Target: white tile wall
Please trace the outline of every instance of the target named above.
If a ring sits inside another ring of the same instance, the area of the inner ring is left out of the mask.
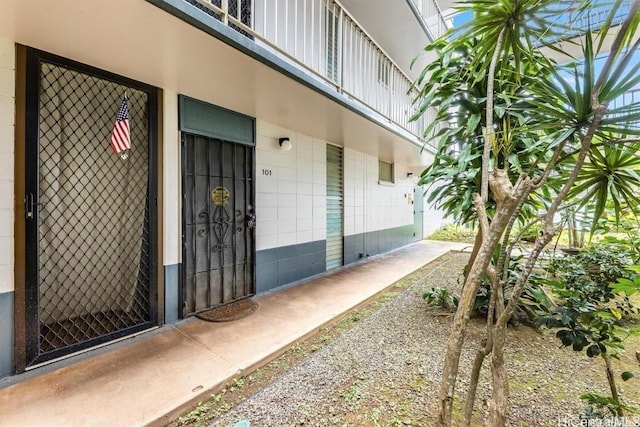
[[[257,120],[256,179],[257,250],[326,239],[326,142],[265,122]],[[378,183],[378,158],[345,147],[344,152],[344,235],[350,235],[413,224],[413,207],[412,202],[414,181],[406,177],[407,167],[395,164],[396,182],[392,185],[382,185]],[[290,137],[293,148],[288,152],[281,151],[278,144],[278,137]]]
[[[413,196],[414,179],[406,177],[408,169],[402,165],[395,164],[395,183],[387,185],[378,183],[378,158],[346,148],[344,152],[345,164],[345,185],[345,235],[351,235],[413,224],[413,207],[411,203]]]
[[[256,246],[257,250],[304,243],[325,239],[326,233],[326,142],[259,120],[257,124],[256,166],[256,215],[257,219]],[[281,137],[289,137],[293,147],[289,152],[281,151],[277,141]]]
[[[12,254],[13,250],[12,243],[12,237],[0,237],[0,265],[6,266],[11,264],[12,260]]]
[[[13,67],[9,67],[0,65],[0,94],[3,94],[3,96],[8,96],[12,97],[15,92],[15,71]]]
[[[312,241],[322,240],[326,240],[326,150],[327,142],[315,139],[312,142],[312,171],[312,205],[313,209],[312,222]]]
[[[15,121],[14,110],[14,97],[8,94],[4,94],[0,93],[0,125],[6,125],[13,126]],[[6,140],[4,143],[6,144]]]
[[[0,39],[0,224],[0,293],[14,291],[14,282],[13,267],[14,255],[13,251],[14,243],[14,169],[15,159],[14,155],[15,115],[15,46],[12,41]]]
[[[295,245],[297,242],[297,233],[295,232],[280,232],[277,237],[277,242],[278,242],[277,246],[281,246],[279,247],[286,246]]]
[[[15,163],[13,153],[13,147],[3,147],[0,151],[0,180],[9,182],[13,185],[14,177],[14,167]],[[14,133],[13,135],[14,126],[7,126],[11,131],[5,140],[2,139],[3,135],[0,133],[0,141],[4,141],[8,140],[13,141]],[[0,145],[4,145],[1,142]]]
[[[13,235],[13,209],[0,209],[0,236],[4,236],[8,237]]]

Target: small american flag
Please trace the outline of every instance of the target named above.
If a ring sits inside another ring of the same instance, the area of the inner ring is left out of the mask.
[[[121,105],[117,113],[116,120],[111,137],[110,144],[115,154],[117,154],[126,159],[127,156],[125,151],[131,148],[131,142],[129,122],[129,114],[126,94],[122,100]]]

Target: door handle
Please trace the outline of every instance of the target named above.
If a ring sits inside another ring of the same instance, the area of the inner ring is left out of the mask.
[[[32,193],[28,193],[25,198],[25,215],[26,219],[33,219],[34,217],[34,197]]]
[[[35,209],[40,206],[46,206],[47,202],[35,203],[35,197],[32,193],[28,193],[25,198],[25,215],[26,219],[34,219],[35,215]]]
[[[252,229],[255,228],[256,222],[256,218],[255,214],[251,213],[248,213],[246,216],[246,222],[247,220],[246,226],[248,229]]]

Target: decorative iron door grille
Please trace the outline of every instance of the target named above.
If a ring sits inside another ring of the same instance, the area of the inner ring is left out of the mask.
[[[136,86],[130,82],[88,67],[29,49],[27,64],[27,104],[25,208],[26,214],[26,363],[27,367],[151,327],[157,323],[155,278],[156,234],[154,169],[153,137],[156,124],[156,97],[153,88]],[[131,150],[126,161],[114,154],[109,144],[110,136],[124,93],[127,92],[131,138]]]
[[[232,18],[251,28],[253,27],[252,22],[252,0],[231,0],[227,2],[226,9],[221,0],[211,0],[210,4],[216,8],[228,14]],[[207,5],[200,0],[184,0],[188,3],[194,6],[200,10],[220,21],[224,21],[222,14]],[[248,37],[253,39],[253,36],[245,31],[237,25],[230,21],[228,25],[235,30]]]
[[[254,147],[207,137],[197,136],[184,133],[183,138],[183,188],[184,256],[183,299],[184,315],[186,316],[250,296],[255,293],[254,267],[255,239],[255,215],[253,201],[253,191]]]

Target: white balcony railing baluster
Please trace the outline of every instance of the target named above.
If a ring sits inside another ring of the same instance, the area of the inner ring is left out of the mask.
[[[640,87],[629,90],[621,96],[613,101],[609,106],[609,110],[615,109],[620,107],[624,105],[629,105],[635,103],[640,103]],[[640,120],[637,120],[633,122],[632,121],[631,126],[636,129],[640,129]]]
[[[341,92],[362,103],[418,137],[422,137],[425,120],[433,119],[433,114],[429,112],[421,120],[409,123],[409,119],[414,109],[412,102],[414,94],[407,93],[411,85],[411,81],[347,10],[336,0],[307,0],[300,5],[298,0],[235,0],[184,0],[192,4],[196,2],[205,7],[221,21],[253,37],[256,41],[278,52],[303,67]],[[436,38],[446,31],[446,24],[436,3],[432,0],[412,0]],[[251,16],[247,17],[243,7],[248,5]],[[230,2],[233,6],[229,14]]]
[[[584,33],[590,29],[593,31],[600,29],[609,17],[610,12],[610,5],[605,4],[601,6],[596,5],[595,9],[586,14],[582,13],[575,16],[569,15],[568,17],[570,30],[568,30],[568,34],[562,35],[565,37]],[[614,26],[622,23],[628,14],[631,6],[631,1],[627,0],[621,4],[611,21],[611,25]]]
[[[442,13],[437,3],[433,0],[411,0],[422,17],[430,33],[433,40],[437,39],[447,31],[447,25]]]

